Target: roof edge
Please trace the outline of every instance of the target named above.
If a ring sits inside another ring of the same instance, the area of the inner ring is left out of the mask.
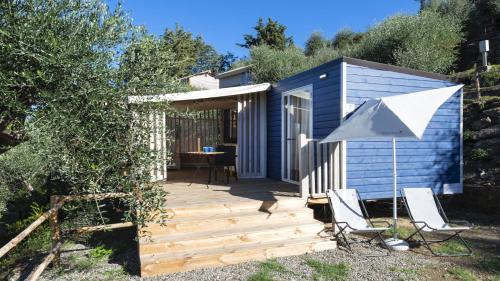
[[[451,77],[443,74],[435,73],[424,71],[398,66],[387,64],[376,62],[369,61],[355,58],[347,57],[341,57],[341,61],[350,64],[360,66],[388,71],[396,72],[411,75],[419,76],[438,80],[442,80],[453,81]]]
[[[217,75],[214,77],[218,79],[230,76],[244,72],[248,69],[254,65],[251,64],[249,65],[244,66],[229,70],[225,72],[217,74]]]

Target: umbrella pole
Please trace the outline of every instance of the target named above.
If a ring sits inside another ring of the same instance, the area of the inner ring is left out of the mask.
[[[397,229],[397,174],[396,153],[396,138],[392,138],[392,152],[393,160],[392,158],[393,170],[393,237],[395,240],[398,238]]]
[[[392,138],[393,168],[393,222],[392,226],[393,230],[393,237],[388,239],[384,240],[386,245],[391,249],[397,251],[405,251],[409,249],[409,245],[406,241],[398,239],[397,228],[397,174],[396,151],[396,138]]]

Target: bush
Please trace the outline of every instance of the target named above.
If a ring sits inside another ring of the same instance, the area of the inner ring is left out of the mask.
[[[471,159],[476,160],[486,160],[489,158],[489,154],[487,150],[485,149],[480,148],[476,148],[471,150]]]
[[[274,49],[265,45],[261,45],[252,48],[250,52],[252,68],[252,74],[255,83],[271,82],[275,82],[290,76],[308,68],[308,60],[301,49],[294,46],[282,50],[278,49]]]
[[[367,31],[360,42],[359,49],[355,52],[354,56],[368,60],[396,65],[415,69],[433,72],[446,73],[451,70],[457,58],[457,47],[462,40],[461,25],[460,21],[450,16],[445,16],[433,11],[425,10],[417,15],[397,15],[391,17]]]
[[[497,85],[500,85],[500,66],[496,65],[495,64],[488,72],[484,72],[480,74],[480,83],[481,87],[489,87]]]
[[[469,130],[465,130],[463,133],[463,141],[466,142],[467,142],[472,139],[472,132]]]

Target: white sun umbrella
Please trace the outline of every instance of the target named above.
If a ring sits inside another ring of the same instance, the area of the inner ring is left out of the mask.
[[[393,174],[393,220],[394,236],[389,243],[395,249],[403,249],[408,247],[402,241],[397,239],[396,226],[397,228],[397,176],[396,153],[396,138],[404,138],[421,139],[427,126],[437,110],[444,103],[455,93],[463,87],[463,85],[458,85],[454,86],[406,94],[397,95],[368,100],[360,106],[336,129],[319,143],[337,142],[345,140],[388,137],[392,138]]]

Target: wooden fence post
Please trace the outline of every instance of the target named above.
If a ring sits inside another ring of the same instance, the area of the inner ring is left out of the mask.
[[[61,199],[60,198],[60,197],[56,195],[52,195],[50,198],[50,209],[54,208],[54,211],[50,214],[49,218],[49,222],[51,230],[52,248],[53,251],[54,249],[54,257],[53,262],[54,266],[58,266],[60,263],[60,247],[56,247],[59,245],[61,238],[61,231],[58,219],[58,208],[56,207]]]

